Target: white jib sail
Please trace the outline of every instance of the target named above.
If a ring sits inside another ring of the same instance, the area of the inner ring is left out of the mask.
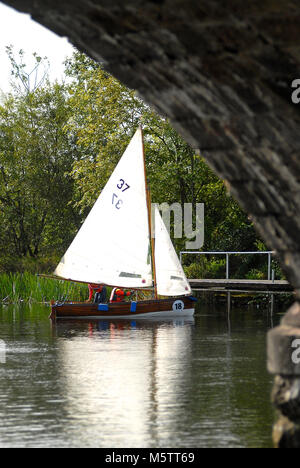
[[[122,287],[139,288],[152,286],[152,275],[147,202],[145,181],[142,130],[138,129],[98,199],[66,253],[55,270],[55,274],[61,277],[77,281],[100,284],[114,285]]]
[[[156,271],[157,291],[158,295],[171,296],[189,295],[192,292],[171,240],[165,225],[156,206],[155,209],[155,259]]]

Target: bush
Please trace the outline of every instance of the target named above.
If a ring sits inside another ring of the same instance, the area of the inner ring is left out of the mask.
[[[51,257],[35,258],[29,257],[17,258],[8,256],[4,258],[0,258],[0,273],[25,273],[27,272],[33,274],[52,274],[56,267],[59,262],[59,258],[55,256]]]
[[[223,278],[225,277],[226,263],[226,259],[213,259],[209,261],[205,256],[201,256],[198,262],[193,263],[188,266],[184,266],[184,270],[187,278],[192,279],[210,279]]]
[[[253,269],[246,275],[246,279],[253,280],[264,280],[266,275],[265,274],[264,272],[257,269]]]

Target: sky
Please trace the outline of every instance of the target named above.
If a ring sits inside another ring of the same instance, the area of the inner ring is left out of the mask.
[[[6,46],[13,45],[16,55],[21,48],[25,53],[25,62],[30,64],[34,52],[43,57],[47,56],[50,63],[50,78],[60,80],[63,74],[63,60],[72,54],[73,48],[66,38],[61,38],[54,33],[32,20],[29,15],[20,13],[0,2],[0,89],[4,92],[9,91],[10,87],[9,83],[11,79],[10,70],[10,64],[6,52]]]

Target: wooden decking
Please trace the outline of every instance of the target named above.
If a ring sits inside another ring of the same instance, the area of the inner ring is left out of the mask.
[[[261,280],[249,280],[227,279],[189,279],[189,282],[192,289],[213,290],[218,290],[222,289],[227,290],[233,290],[254,291],[258,292],[262,291],[275,292],[293,292],[293,287],[286,281],[279,280],[275,281]]]

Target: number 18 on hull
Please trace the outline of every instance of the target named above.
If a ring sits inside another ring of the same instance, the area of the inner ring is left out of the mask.
[[[158,317],[162,318],[171,317],[189,317],[194,315],[195,298],[190,296],[179,298],[172,298],[153,300],[124,302],[103,304],[80,303],[76,302],[52,303],[51,308],[51,319],[76,318],[80,317],[85,318],[97,318],[101,319],[110,318],[143,318]]]

